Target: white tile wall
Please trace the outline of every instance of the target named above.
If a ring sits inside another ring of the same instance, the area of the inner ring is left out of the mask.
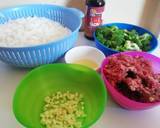
[[[140,19],[143,9],[143,5],[144,7],[145,0],[106,0],[106,9],[104,15],[104,22],[126,22],[135,24],[139,24]]]

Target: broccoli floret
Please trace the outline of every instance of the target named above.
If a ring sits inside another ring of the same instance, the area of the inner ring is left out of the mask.
[[[141,50],[137,44],[132,42],[128,40],[127,40],[124,46],[126,50],[132,50],[141,51]]]

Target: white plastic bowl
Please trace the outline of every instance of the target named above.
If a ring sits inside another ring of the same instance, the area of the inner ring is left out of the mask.
[[[68,63],[74,63],[79,60],[84,59],[85,59],[95,62],[97,65],[97,67],[93,69],[95,70],[99,70],[99,69],[101,66],[102,61],[105,59],[105,55],[99,50],[96,48],[89,46],[77,46],[79,47],[75,47],[68,51],[65,56],[65,62]]]

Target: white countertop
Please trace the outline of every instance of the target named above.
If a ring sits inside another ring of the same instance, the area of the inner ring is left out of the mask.
[[[93,128],[160,128],[160,106],[148,110],[140,111],[132,111],[126,110],[117,105],[111,98],[109,98],[108,103],[106,107],[106,109],[103,115]],[[14,68],[1,62],[0,63],[0,128],[23,128],[16,120],[12,112],[12,100],[15,90],[17,86],[20,81],[29,70],[23,69]],[[94,43],[85,39],[83,36],[83,33],[79,33],[79,38],[76,45],[89,45],[94,46]],[[160,44],[159,47],[153,54],[160,56]]]

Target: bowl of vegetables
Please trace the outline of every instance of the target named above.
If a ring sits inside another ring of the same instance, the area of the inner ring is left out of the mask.
[[[110,93],[115,102],[117,103],[124,108],[132,110],[140,110],[147,109],[160,105],[160,67],[160,59],[157,57],[153,55],[146,52],[132,51],[128,51],[130,52],[123,52],[114,54],[107,57],[106,58],[103,62],[101,67],[101,71],[102,77],[105,83],[109,93]]]
[[[57,128],[87,128],[93,125],[101,116],[105,109],[107,100],[107,94],[105,86],[98,73],[91,69],[81,65],[69,64],[53,64],[49,65],[42,66],[33,70],[22,80],[20,84],[17,88],[14,96],[13,103],[13,111],[17,120],[24,126],[28,128],[52,128],[50,127]]]
[[[158,42],[155,36],[149,31],[141,27],[135,25],[124,23],[113,23],[109,24],[106,24],[101,26],[97,28],[94,34],[95,43],[97,48],[101,50],[106,56],[120,52],[129,51],[138,51],[151,52],[157,48]]]

